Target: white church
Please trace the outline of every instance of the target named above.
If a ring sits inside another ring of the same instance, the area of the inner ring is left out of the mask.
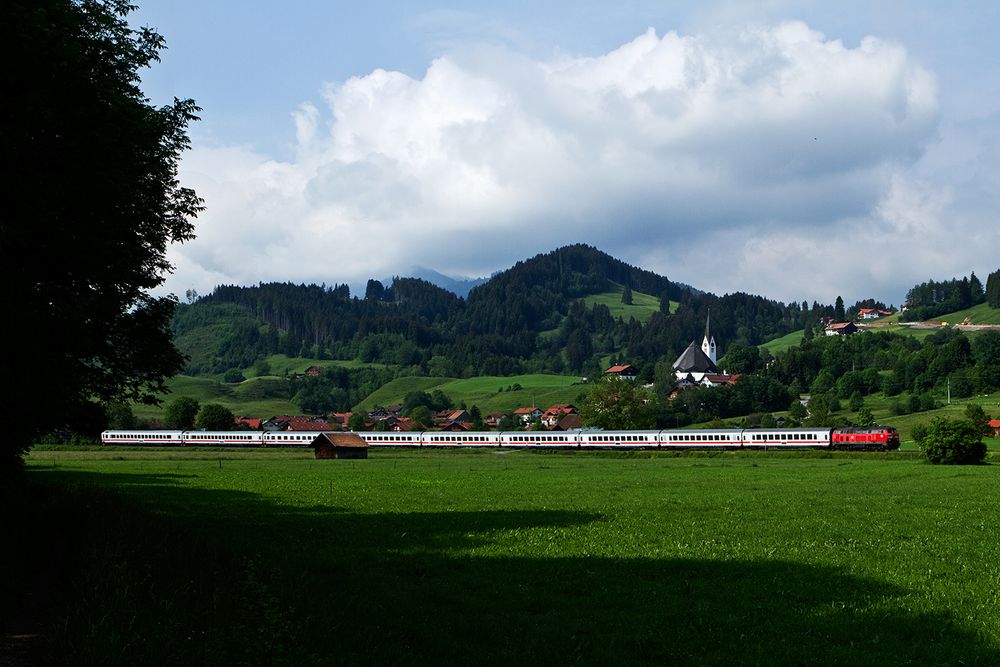
[[[717,344],[710,331],[710,312],[706,321],[705,334],[700,347],[693,340],[673,364],[678,387],[708,386],[709,387],[734,383],[740,376],[720,373],[717,365]]]

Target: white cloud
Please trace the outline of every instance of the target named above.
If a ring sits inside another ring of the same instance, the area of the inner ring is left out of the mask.
[[[869,37],[850,49],[798,22],[692,35],[646,33],[598,57],[560,57],[540,62],[494,47],[458,51],[434,60],[420,79],[381,69],[323,89],[324,109],[306,103],[294,112],[295,160],[280,163],[247,147],[197,147],[185,158],[181,178],[207,200],[196,241],[171,250],[179,269],[168,285],[178,293],[192,286],[205,293],[218,281],[250,284],[270,280],[361,283],[421,264],[455,275],[485,275],[535,253],[580,240],[680,281],[716,291],[753,291],[784,299],[879,296],[894,278],[866,265],[857,248],[870,245],[907,248],[908,234],[934,234],[950,194],[917,183],[912,172],[938,132],[938,103],[934,75],[914,63],[902,46]],[[917,278],[934,274],[928,266]]]

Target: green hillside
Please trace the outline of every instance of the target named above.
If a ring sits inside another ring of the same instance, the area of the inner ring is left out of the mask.
[[[401,377],[390,381],[374,392],[358,405],[354,406],[353,410],[370,410],[378,406],[389,406],[402,402],[407,393],[418,391],[428,392],[454,380],[453,378],[433,377]]]
[[[304,357],[292,357],[282,354],[273,354],[264,358],[270,370],[265,376],[282,377],[303,372],[312,365],[322,368],[334,367],[347,368],[386,368],[386,364],[368,363],[355,360],[335,360]],[[251,378],[257,376],[254,366],[243,369],[244,377]]]
[[[763,344],[759,346],[774,355],[786,349],[799,345],[803,339],[804,335],[804,330],[798,330]]]
[[[966,317],[970,318],[972,324],[1000,324],[1000,309],[990,308],[986,302],[966,309],[943,315],[934,319],[944,321],[950,324],[961,324]]]
[[[654,312],[659,312],[659,299],[654,296],[638,292],[633,290],[633,303],[629,305],[622,303],[623,285],[614,284],[612,290],[584,297],[584,301],[589,309],[598,304],[606,305],[614,318],[620,317],[626,320],[633,318],[643,323],[648,322]],[[671,312],[675,312],[680,302],[670,301]]]
[[[277,398],[245,398],[245,389],[255,384],[257,380],[249,380],[241,385],[228,385],[211,378],[179,375],[166,381],[170,392],[159,397],[164,401],[160,406],[133,404],[133,412],[139,419],[163,419],[166,404],[178,397],[185,396],[198,400],[200,404],[215,403],[225,406],[235,414],[265,418],[280,414],[299,414],[300,410],[290,401]]]
[[[445,393],[456,405],[463,402],[468,406],[477,405],[484,414],[495,412],[510,412],[519,407],[537,406],[544,409],[555,403],[575,403],[589,391],[589,385],[582,385],[579,377],[542,374],[531,374],[508,377],[488,376],[464,379],[417,377],[399,378],[388,383],[354,408],[366,411],[378,405],[390,405],[402,402],[406,394],[412,391],[429,391],[437,389]],[[520,385],[522,389],[514,390],[514,385]]]

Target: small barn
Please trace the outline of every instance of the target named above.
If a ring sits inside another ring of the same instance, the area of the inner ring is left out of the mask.
[[[339,432],[324,432],[317,435],[312,444],[316,459],[367,459],[368,443],[355,433]]]

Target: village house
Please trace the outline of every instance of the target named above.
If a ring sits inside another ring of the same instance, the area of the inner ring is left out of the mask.
[[[543,414],[541,410],[536,407],[529,408],[517,408],[513,413],[513,418],[521,423],[526,425],[531,423],[538,419],[540,419]]]
[[[342,427],[346,428],[352,415],[352,412],[342,412],[338,413],[334,412],[336,413],[331,413],[330,418],[331,423],[336,422]]]
[[[858,310],[859,318],[864,320],[875,319],[891,315],[892,313],[889,311],[877,309],[866,308],[862,308]]]
[[[556,424],[552,426],[550,430],[559,431],[565,431],[583,428],[582,419],[578,413],[570,413],[562,417]]]
[[[282,430],[285,431],[315,431],[319,432],[326,431],[339,431],[340,427],[338,424],[329,422],[325,418],[318,416],[298,416],[292,418]]]
[[[700,382],[701,385],[707,387],[712,387],[730,384],[735,384],[738,380],[741,374],[711,373],[707,373],[702,378]]]
[[[465,421],[451,421],[442,427],[440,430],[446,432],[461,432],[470,431],[472,426],[471,422]]]
[[[238,427],[244,427],[250,430],[256,431],[262,429],[263,420],[258,418],[253,418],[242,416],[236,416],[233,423]]]
[[[604,375],[609,376],[615,376],[621,379],[632,381],[636,380],[637,373],[636,369],[630,364],[626,364],[622,365],[613,365],[604,371]]]
[[[572,404],[555,404],[547,409],[543,414],[541,418],[542,423],[548,428],[553,428],[559,423],[561,419],[567,415],[578,413],[578,409]]]
[[[844,335],[850,335],[856,333],[858,330],[857,326],[852,322],[845,322],[841,323],[834,323],[827,326],[825,330],[825,336]]]
[[[434,422],[437,424],[445,425],[457,422],[471,422],[471,418],[466,410],[459,410],[448,409],[437,412],[434,418]]]

